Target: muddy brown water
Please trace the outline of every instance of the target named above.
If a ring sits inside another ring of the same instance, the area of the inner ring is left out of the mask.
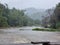
[[[0,44],[8,44],[15,43],[13,44],[18,43],[30,43],[31,41],[38,42],[43,42],[43,41],[47,42],[45,41],[49,42],[47,41],[52,42],[60,42],[60,32],[50,32],[42,31],[44,32],[40,31],[32,31],[32,27],[23,27],[19,28],[12,28],[4,29],[0,29],[1,30],[3,31],[0,33]],[[20,29],[21,29],[21,30],[20,31]]]

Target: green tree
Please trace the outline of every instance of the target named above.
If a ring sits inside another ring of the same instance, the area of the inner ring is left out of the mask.
[[[58,26],[58,25],[60,22],[60,4],[59,2],[54,11],[54,15],[55,17],[54,16],[56,23],[57,28]],[[60,26],[59,25],[59,27],[60,27]]]
[[[7,16],[6,11],[6,7],[2,4],[0,4],[0,27],[1,27],[5,26],[3,27],[8,26],[7,19],[5,15],[6,14]]]

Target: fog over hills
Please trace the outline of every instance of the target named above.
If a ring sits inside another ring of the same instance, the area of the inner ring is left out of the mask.
[[[35,8],[27,8],[27,9],[25,9],[25,14],[31,18],[35,20],[39,19],[38,20],[42,20],[45,17],[49,16],[49,12],[50,12],[51,15],[53,13],[54,9],[47,9],[47,10],[46,9],[35,9]],[[48,11],[50,11],[48,12]]]

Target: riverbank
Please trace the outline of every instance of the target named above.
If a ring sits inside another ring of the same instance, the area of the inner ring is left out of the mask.
[[[34,28],[31,30],[36,31],[47,31],[56,32],[60,32],[60,29],[56,29],[48,28]]]

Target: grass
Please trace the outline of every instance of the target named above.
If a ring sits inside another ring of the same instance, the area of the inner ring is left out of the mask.
[[[56,32],[60,32],[60,29],[53,29],[49,28],[51,29],[43,28],[35,28],[31,30],[36,31],[47,31]]]

